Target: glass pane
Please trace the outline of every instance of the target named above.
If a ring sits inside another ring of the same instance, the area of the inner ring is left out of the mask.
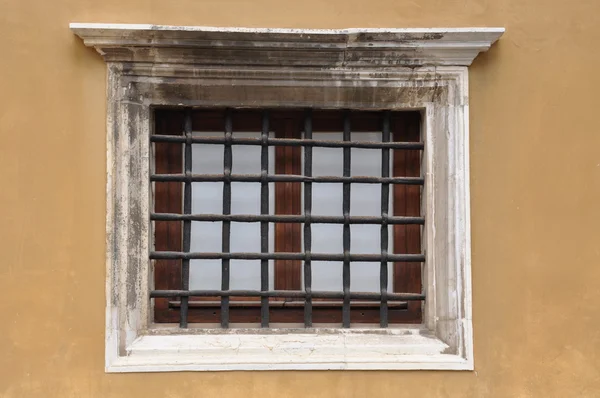
[[[343,148],[331,148],[313,147],[313,169],[312,167],[313,176],[343,176]],[[330,140],[340,141],[344,138],[341,132],[325,133],[319,133],[315,132],[312,139],[329,141]],[[322,184],[315,184],[312,186],[317,186]],[[314,204],[316,201],[312,200]],[[341,202],[339,204],[341,207]]]
[[[312,267],[312,291],[331,291],[342,292],[343,288],[342,278],[343,268],[343,262],[335,262],[313,261],[311,265]]]
[[[351,262],[351,291],[358,292],[379,292],[380,276],[380,262]],[[381,225],[351,225],[351,254],[381,254],[380,241],[380,237]],[[388,289],[392,289],[392,263],[388,263]]]

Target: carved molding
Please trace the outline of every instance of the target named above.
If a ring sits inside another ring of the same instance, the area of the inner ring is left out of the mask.
[[[438,65],[455,66],[468,66],[479,53],[487,50],[504,32],[504,28],[364,29],[319,30],[187,27],[156,25],[122,24],[71,23],[70,27],[84,42],[86,46],[94,47],[108,62],[140,62],[215,65],[294,66],[371,68],[382,67]]]

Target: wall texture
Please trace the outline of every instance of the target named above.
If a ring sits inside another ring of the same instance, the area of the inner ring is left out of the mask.
[[[182,0],[175,2],[152,0],[0,0],[0,183],[0,385],[0,397],[364,397],[368,396],[483,397],[600,397],[600,124],[598,120],[600,1],[518,0],[308,0],[289,2],[278,0]],[[86,48],[68,29],[69,21],[228,26],[320,28],[369,27],[427,27],[504,26],[508,31],[490,52],[479,57],[471,68],[472,199],[475,372],[279,372],[144,374],[104,374],[105,64],[93,50]]]

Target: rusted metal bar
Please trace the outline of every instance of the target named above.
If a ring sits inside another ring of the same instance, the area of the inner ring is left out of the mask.
[[[184,130],[186,141],[184,147],[184,170],[186,174],[191,173],[192,169],[192,145],[191,141],[192,131],[192,113],[191,109],[187,109],[185,114],[184,125]],[[186,181],[184,185],[184,199],[183,208],[184,214],[191,214],[192,198],[192,186],[191,182]],[[191,220],[183,220],[183,240],[182,245],[183,252],[189,252],[191,244]],[[182,259],[181,281],[183,290],[189,290],[189,269],[190,259]],[[184,296],[181,297],[180,322],[180,328],[187,328],[188,306],[188,298]]]
[[[266,175],[267,182],[301,182],[324,183],[354,183],[377,184],[386,183],[408,185],[424,185],[424,179],[420,177],[389,177],[385,178],[381,177],[359,176],[342,176],[344,177],[328,176],[311,177],[300,175],[284,174],[279,175]],[[155,174],[151,175],[151,181],[158,182],[168,182],[172,181],[177,182],[262,182],[265,177],[259,174],[232,174],[193,174],[189,175],[181,174]]]
[[[249,222],[305,223],[309,222],[315,224],[343,224],[347,222],[351,224],[370,224],[379,225],[384,222],[384,218],[375,216],[349,216],[347,219],[342,216],[334,216],[294,215],[269,215],[235,214],[231,215],[215,214],[194,214],[158,213],[151,213],[150,218],[154,221],[179,221],[186,220],[206,222],[231,221],[232,222]],[[423,225],[425,221],[424,217],[388,216],[385,220],[388,224],[397,225],[407,225],[412,224]]]
[[[224,168],[223,193],[223,214],[228,216],[231,212],[231,181],[228,177],[232,171],[232,149],[231,145],[232,135],[232,109],[227,109],[225,113],[225,125],[224,160]],[[230,257],[222,257],[221,290],[228,290],[230,285]],[[230,252],[230,221],[222,221],[222,253],[226,254]],[[224,296],[221,300],[221,328],[228,328],[229,324],[229,297]]]
[[[258,290],[195,290],[155,290],[150,293],[151,298],[166,297],[188,297],[192,296],[201,297],[274,297],[297,298],[301,299],[306,297],[306,292],[302,291],[282,290],[262,291]],[[354,292],[347,294],[342,292],[320,291],[313,291],[309,294],[314,298],[343,299],[348,296],[350,299],[363,300],[370,300],[377,301],[381,300],[381,294],[368,292]],[[416,293],[388,293],[387,297],[389,301],[418,301],[425,300],[425,295]]]
[[[387,143],[363,141],[340,141],[304,139],[275,138],[269,137],[267,141],[267,146],[293,146],[316,147],[342,148],[349,147],[356,148],[379,149],[385,148],[396,149],[424,150],[424,143],[418,142],[391,142]],[[263,146],[262,138],[237,137],[230,140],[230,145],[250,145]],[[196,136],[192,138],[192,144],[225,144],[226,140],[222,137],[204,137]],[[183,137],[164,135],[153,135],[149,138],[153,142],[186,142]]]
[[[269,129],[269,116],[267,110],[263,114],[261,139],[263,144],[261,148],[261,175],[263,178],[261,182],[261,216],[265,216],[269,215],[269,186],[267,178],[269,163],[268,141]],[[261,220],[260,230],[261,248],[261,253],[268,253],[269,249],[269,222],[265,220]],[[269,290],[269,259],[261,259],[261,291],[265,292]],[[264,296],[261,299],[261,327],[265,328],[269,326],[269,298]]]
[[[380,239],[381,253],[382,257],[386,257],[388,250],[388,229],[389,219],[388,215],[389,211],[389,196],[390,192],[388,183],[382,183],[381,188],[381,228]],[[388,302],[387,298],[388,274],[388,262],[382,260],[380,266],[380,289],[381,293],[380,314],[380,326],[385,329],[388,325]],[[383,178],[389,177],[390,167],[390,152],[389,148],[382,148],[382,154],[381,173]],[[383,117],[382,142],[390,142],[390,115],[389,111],[385,111]]]
[[[312,182],[304,182],[304,251],[305,255],[304,264],[304,288],[305,292],[304,319],[305,327],[312,327],[312,281],[311,258],[311,248],[312,238],[311,234],[312,210]],[[312,147],[308,146],[304,148],[304,175],[308,177],[312,177]],[[308,109],[305,116],[304,131],[304,140],[312,140],[312,113]]]
[[[343,225],[343,273],[342,277],[343,281],[343,291],[344,295],[343,300],[342,318],[343,328],[350,328],[350,284],[351,280],[350,271],[350,252],[351,236],[350,225],[346,220]],[[350,212],[351,183],[348,181],[343,183],[343,192],[342,207],[343,215],[345,219],[349,218]],[[343,176],[347,178],[351,177],[351,148],[347,146],[343,148]],[[350,111],[345,111],[343,125],[343,141],[348,142],[351,140]]]
[[[274,253],[231,252],[194,252],[158,251],[152,251],[150,254],[150,259],[213,259],[242,260],[260,260],[264,259],[273,260],[304,260],[308,258],[307,253],[278,252]],[[421,254],[388,254],[384,256],[380,254],[347,254],[325,253],[310,253],[310,259],[313,261],[323,261],[327,262],[342,261],[347,259],[351,262],[379,262],[383,261],[406,262],[412,262],[419,263],[425,261],[425,256]]]
[[[305,301],[283,301],[279,300],[269,302],[269,308],[294,308],[305,307]],[[230,308],[256,308],[261,306],[261,303],[254,300],[232,300],[230,303]],[[339,309],[343,304],[337,300],[326,300],[323,299],[312,303],[312,308],[324,308]],[[220,306],[220,301],[212,300],[203,300],[199,301],[190,301],[188,305],[191,308],[214,308]],[[374,309],[379,308],[379,303],[375,301],[360,301],[352,300],[351,305],[352,309]],[[404,310],[408,309],[408,304],[406,301],[388,302],[390,308],[398,310]],[[180,301],[172,300],[168,302],[170,308],[180,308],[181,304]]]

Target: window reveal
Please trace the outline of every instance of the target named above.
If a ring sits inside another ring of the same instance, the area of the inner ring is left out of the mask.
[[[155,269],[155,322],[181,322],[219,323],[226,328],[230,322],[261,322],[262,326],[280,322],[304,323],[306,327],[321,323],[378,323],[384,328],[388,323],[419,323],[421,319],[421,227],[423,219],[420,215],[420,115],[415,112],[397,112],[253,110],[159,110],[155,114],[154,157],[154,212],[155,250],[151,255]],[[186,190],[190,190],[190,206],[185,212]],[[247,282],[254,277],[254,286],[243,285],[244,274]],[[373,198],[381,205],[373,214]],[[190,235],[187,248],[184,244],[186,232]],[[364,282],[371,275],[370,288]],[[380,281],[372,279],[374,270]]]

